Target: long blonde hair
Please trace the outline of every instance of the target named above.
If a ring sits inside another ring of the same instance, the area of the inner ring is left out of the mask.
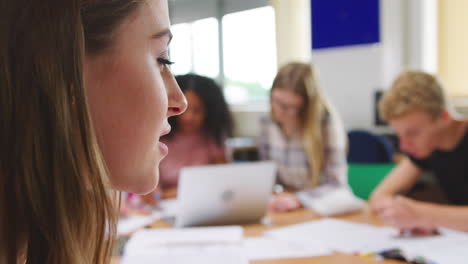
[[[304,98],[304,109],[300,113],[300,118],[303,124],[302,134],[302,138],[305,150],[308,156],[308,160],[309,164],[312,169],[310,173],[310,187],[318,185],[320,181],[320,177],[325,167],[324,147],[324,139],[325,135],[323,130],[324,126],[325,118],[329,118],[329,114],[331,114],[331,108],[322,93],[317,81],[316,73],[312,65],[304,63],[290,63],[280,68],[273,82],[272,89],[287,89]]]
[[[1,2],[0,10],[2,21],[0,28],[0,191],[0,263],[55,263],[59,264],[104,263],[110,260],[116,226],[115,192],[111,191],[105,163],[99,148],[89,114],[83,80],[83,61],[85,56],[99,53],[112,44],[112,34],[123,19],[136,9],[135,1],[123,0],[56,0],[38,1],[17,0]]]

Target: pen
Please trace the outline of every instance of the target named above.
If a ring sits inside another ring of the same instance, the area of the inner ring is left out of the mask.
[[[399,260],[402,261],[407,262],[407,260],[403,253],[400,249],[396,248],[392,249],[384,250],[377,252],[355,252],[353,255],[366,258],[369,257],[375,257],[379,256],[385,259]]]
[[[438,264],[432,261],[428,260],[425,258],[421,256],[419,256],[415,257],[412,261],[411,259],[410,263],[415,264]]]
[[[388,259],[398,260],[407,262],[407,260],[402,251],[403,250],[401,250],[397,248],[393,248],[395,249],[390,249],[379,252],[378,255],[382,256],[383,258]]]
[[[391,249],[383,250],[379,252],[375,253],[355,253],[354,255],[362,257],[380,256],[385,259],[397,260],[413,264],[436,264],[438,263],[429,260],[421,256],[418,256],[411,259],[405,256],[405,255],[401,249],[397,248],[393,248]]]

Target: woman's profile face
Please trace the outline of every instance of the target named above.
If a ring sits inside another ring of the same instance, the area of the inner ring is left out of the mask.
[[[167,64],[168,60],[168,46],[172,36],[169,30],[170,25],[166,0],[147,0],[140,4],[140,7],[121,24],[115,33],[113,46],[101,54],[86,57],[84,70],[85,84],[91,114],[98,141],[109,171],[111,182],[115,189],[137,193],[148,193],[157,186],[159,175],[159,163],[168,153],[167,147],[159,141],[160,137],[170,132],[170,127],[167,121],[168,117],[182,113],[186,109],[187,103],[174,78]]]

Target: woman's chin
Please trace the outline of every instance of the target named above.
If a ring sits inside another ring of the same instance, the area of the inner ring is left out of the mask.
[[[152,173],[152,175],[144,176],[146,177],[129,177],[126,179],[130,179],[133,181],[114,186],[114,189],[127,192],[132,193],[143,195],[147,194],[151,192],[156,189],[157,186],[159,181],[159,172],[155,173],[157,174]]]

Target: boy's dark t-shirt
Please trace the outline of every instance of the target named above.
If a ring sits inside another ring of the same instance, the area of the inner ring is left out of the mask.
[[[456,205],[468,205],[468,129],[464,136],[454,150],[448,152],[439,150],[434,151],[430,156],[424,159],[418,159],[409,155],[410,160],[417,166],[424,170],[433,172],[440,184],[440,186],[445,193],[450,203]]]

